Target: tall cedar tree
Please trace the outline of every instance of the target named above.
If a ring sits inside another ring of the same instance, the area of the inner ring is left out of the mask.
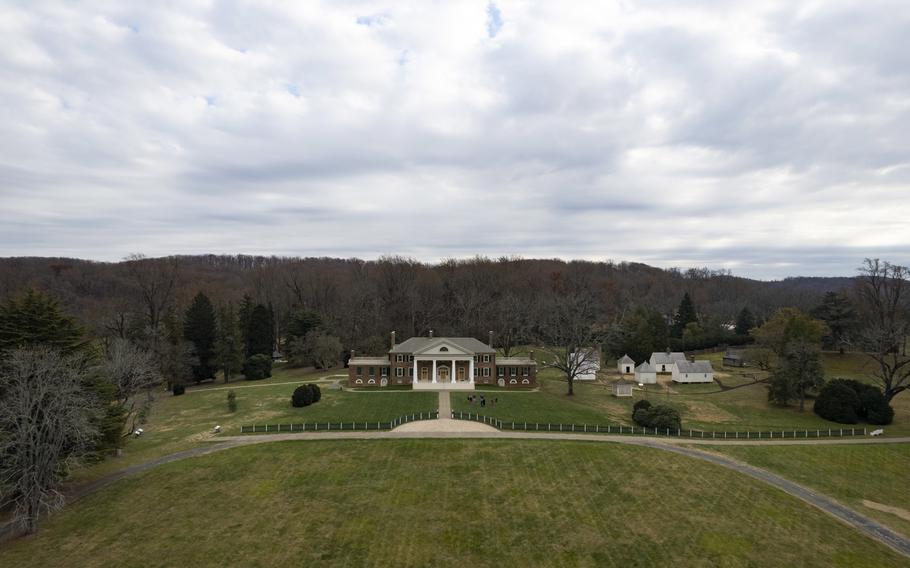
[[[823,341],[826,347],[843,349],[843,345],[848,339],[849,332],[854,328],[857,322],[855,310],[852,301],[847,296],[833,292],[827,292],[823,297],[821,303],[810,312],[813,316],[826,323],[830,332],[823,337]]]
[[[0,307],[0,351],[39,345],[51,347],[68,352],[81,348],[84,344],[82,337],[82,331],[73,318],[63,313],[56,299],[37,291],[29,289],[21,298],[11,300]]]
[[[251,310],[247,332],[247,358],[257,354],[262,354],[271,358],[273,351],[274,340],[273,321],[273,317],[268,308],[262,304],[258,304]]]
[[[736,318],[735,331],[736,335],[744,336],[748,336],[750,331],[755,325],[755,319],[748,307],[743,307]]]
[[[248,351],[250,322],[254,305],[250,296],[246,294],[242,298],[238,312],[238,318],[242,336],[242,340],[245,351]]]
[[[233,376],[241,371],[244,359],[244,346],[242,328],[233,304],[228,303],[219,310],[217,341],[216,345],[218,366],[222,370],[225,382],[229,381]]]
[[[289,344],[295,338],[304,338],[309,332],[321,327],[322,323],[321,315],[313,311],[298,307],[292,313],[287,324],[286,340]]]
[[[674,319],[673,330],[674,337],[681,338],[686,327],[690,323],[697,323],[698,321],[696,310],[693,302],[688,292],[685,292]]]
[[[216,318],[214,309],[208,297],[200,291],[194,298],[185,315],[183,330],[184,339],[192,343],[193,354],[196,360],[192,368],[193,379],[197,382],[208,379],[214,378],[216,357],[215,345],[216,333]]]

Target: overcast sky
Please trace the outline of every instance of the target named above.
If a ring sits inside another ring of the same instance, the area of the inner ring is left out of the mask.
[[[477,254],[627,260],[662,266],[709,266],[752,277],[853,274],[865,255],[910,263],[910,13],[906,1],[724,2],[511,2],[286,2],[57,2],[0,0],[0,256],[59,255],[116,261],[128,254],[236,253],[375,257],[398,253],[429,261]]]

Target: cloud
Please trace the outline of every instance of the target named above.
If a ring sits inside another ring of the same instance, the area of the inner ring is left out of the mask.
[[[478,1],[453,3],[393,2],[330,2],[282,5],[188,2],[177,5],[43,2],[3,5],[0,14],[0,255],[69,255],[112,260],[138,250],[150,255],[201,252],[353,255],[369,258],[393,252],[433,260],[452,255],[513,254],[644,261],[663,266],[709,265],[760,278],[796,274],[851,274],[864,255],[910,263],[910,225],[904,221],[910,177],[910,56],[904,48],[910,17],[898,2],[625,3],[573,2],[569,9],[549,2]]]

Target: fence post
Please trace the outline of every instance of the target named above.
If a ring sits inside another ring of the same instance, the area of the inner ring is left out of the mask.
[[[840,435],[842,438],[843,434],[843,430],[841,427],[840,431]]]

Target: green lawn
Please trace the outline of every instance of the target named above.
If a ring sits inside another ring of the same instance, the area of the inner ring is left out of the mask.
[[[754,382],[767,374],[752,368],[739,369],[723,368],[720,353],[703,356],[712,360],[719,380],[727,391],[716,384],[671,385],[669,397],[665,386],[646,385],[645,390],[635,389],[633,398],[619,399],[612,396],[608,382],[576,383],[574,396],[566,396],[566,383],[555,371],[547,370],[540,374],[540,389],[536,392],[506,392],[500,391],[485,393],[488,403],[485,408],[467,403],[467,394],[453,394],[453,410],[480,413],[507,421],[591,424],[631,424],[632,404],[644,397],[655,403],[669,404],[680,411],[684,428],[704,430],[749,430],[753,431],[839,428],[843,426],[819,418],[812,411],[813,400],[808,400],[805,411],[801,412],[795,407],[779,407],[767,403],[767,385]],[[824,358],[827,378],[852,377],[867,380],[870,368],[865,357],[855,354],[825,353]],[[887,435],[910,435],[910,394],[897,396],[893,403],[896,414],[895,423],[885,428]],[[619,377],[609,368],[605,374],[607,380]],[[491,404],[493,398],[499,399],[496,405]]]
[[[237,448],[208,456],[172,463],[116,484],[76,502],[48,520],[37,536],[12,542],[0,550],[0,565],[21,567],[206,566],[761,566],[878,567],[908,565],[906,559],[806,504],[748,478],[707,463],[648,448],[578,442],[442,440],[284,442]]]
[[[910,490],[906,483],[906,475],[910,470],[910,444],[888,444],[884,445],[798,446],[734,446],[712,447],[711,450],[774,472],[831,496],[894,529],[910,537]],[[894,510],[883,511],[881,505]]]
[[[243,424],[266,424],[337,421],[386,421],[409,413],[435,411],[438,407],[438,394],[430,392],[406,392],[344,391],[330,390],[327,382],[321,382],[322,398],[319,403],[303,408],[294,408],[290,405],[291,395],[298,384],[305,381],[323,381],[326,374],[333,373],[308,374],[295,370],[280,370],[270,379],[259,381],[237,381],[229,384],[217,383],[190,387],[184,395],[175,397],[166,392],[158,392],[142,438],[128,439],[122,456],[74,471],[73,481],[79,482],[94,478],[146,460],[192,447],[213,437],[212,430],[215,425],[222,425],[222,435],[238,435]],[[231,414],[227,409],[227,389],[233,389],[237,396],[237,411]]]

